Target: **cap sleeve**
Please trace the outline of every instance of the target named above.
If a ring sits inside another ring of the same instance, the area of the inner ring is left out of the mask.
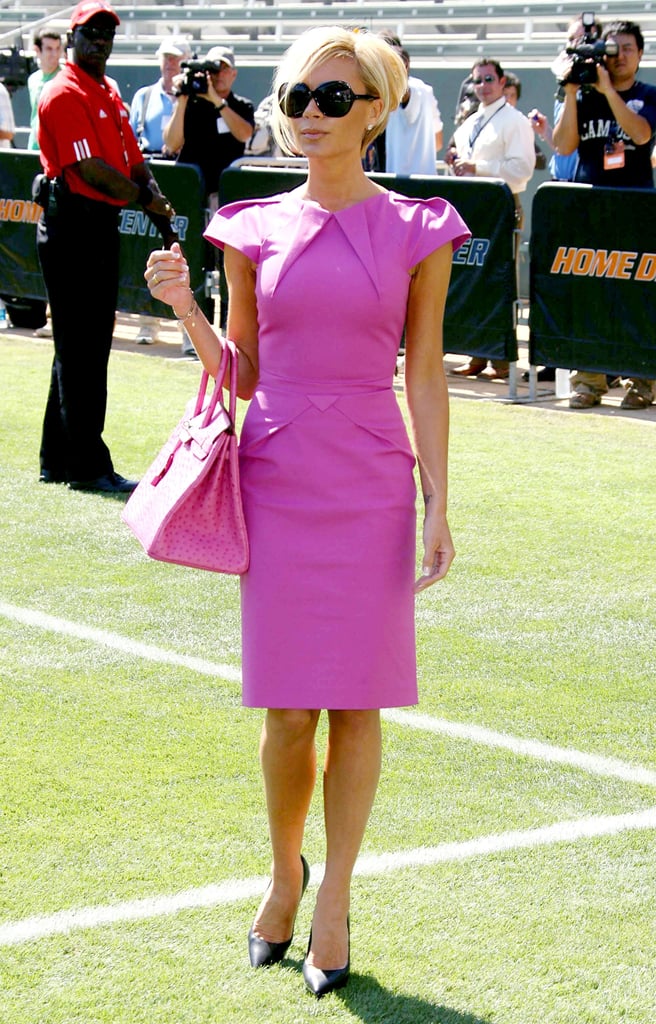
[[[255,263],[259,263],[262,244],[265,235],[264,212],[273,200],[251,200],[232,203],[221,207],[213,217],[203,235],[207,240],[221,249],[228,245],[238,250]]]
[[[408,270],[414,267],[435,250],[450,242],[454,252],[471,236],[471,231],[454,207],[444,199],[436,197],[426,199],[403,200],[409,207],[407,212],[411,218],[411,228],[408,233],[406,254]]]

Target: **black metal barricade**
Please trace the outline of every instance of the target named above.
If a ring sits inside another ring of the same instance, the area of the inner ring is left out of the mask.
[[[536,192],[532,210],[530,281],[530,333],[529,354],[531,364],[610,373],[616,375],[656,379],[656,190],[618,189],[559,183],[542,185]]]

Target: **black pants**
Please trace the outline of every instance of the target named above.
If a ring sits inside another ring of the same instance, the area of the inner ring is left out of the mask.
[[[37,248],[50,305],[55,350],[48,398],[44,417],[40,455],[41,468],[64,480],[91,480],[113,471],[110,451],[102,439],[107,401],[107,368],[112,341],[118,292],[119,254],[118,209],[108,204],[65,194],[58,201],[56,213],[46,212],[40,219],[37,230]]]

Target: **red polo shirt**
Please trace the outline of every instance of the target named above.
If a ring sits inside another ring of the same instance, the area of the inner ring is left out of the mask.
[[[125,206],[127,201],[114,198],[93,188],[83,180],[76,168],[78,162],[84,158],[98,157],[130,179],[132,167],[144,161],[129,121],[129,116],[117,92],[105,79],[101,85],[75,64],[68,63],[43,92],[38,107],[39,125],[38,138],[41,160],[45,173],[49,178],[64,177],[71,192],[117,206]]]

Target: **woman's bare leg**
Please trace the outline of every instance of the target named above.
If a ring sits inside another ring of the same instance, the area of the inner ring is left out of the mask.
[[[380,774],[381,746],[380,714],[378,710],[329,711],[330,727],[324,774],[324,801],[327,847],[325,874],[317,896],[312,929],[312,947],[308,955],[308,963],[324,970],[334,970],[344,967],[348,958],[348,938],[346,923],[349,910],[351,878],[374,800]]]
[[[300,856],[306,819],[316,780],[315,734],[320,711],[269,709],[266,715],[260,743],[260,757],[264,781],[273,858],[272,881],[263,898],[252,928],[258,936],[270,942],[285,942],[291,935],[302,887],[303,874]]]

